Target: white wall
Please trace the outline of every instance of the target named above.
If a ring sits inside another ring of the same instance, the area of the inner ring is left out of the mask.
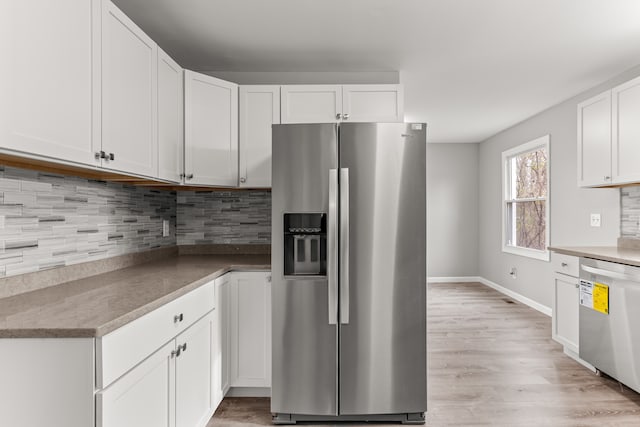
[[[443,144],[429,143],[427,147],[427,269],[429,278],[444,277],[477,276],[478,272],[478,214],[478,144]]]
[[[550,263],[501,252],[501,152],[545,134],[550,134],[550,221],[551,245],[560,246],[583,245],[587,246],[616,245],[620,227],[620,191],[616,189],[579,189],[577,185],[577,103],[640,74],[639,66],[609,81],[549,109],[482,142],[479,148],[479,275],[548,307],[552,306],[552,268]],[[602,217],[602,228],[592,228],[589,224],[589,213],[600,213]],[[512,279],[508,274],[512,266],[517,269],[517,279]]]

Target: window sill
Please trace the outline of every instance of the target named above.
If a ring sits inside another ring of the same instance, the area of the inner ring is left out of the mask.
[[[506,245],[502,247],[502,251],[508,253],[535,259],[548,262],[550,261],[550,252],[547,250],[538,250]]]

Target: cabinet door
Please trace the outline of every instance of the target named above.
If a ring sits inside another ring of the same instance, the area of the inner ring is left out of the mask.
[[[237,186],[238,176],[238,85],[191,71],[185,69],[185,164],[186,184],[198,185]]]
[[[577,111],[578,115],[577,120],[578,126],[577,131],[578,153],[578,185],[583,187],[607,185],[612,184],[611,159],[611,92],[607,91],[577,105]]]
[[[215,329],[215,310],[200,320],[176,338],[177,347],[180,351],[176,358],[176,427],[205,427],[213,412],[212,405],[212,366],[211,359],[212,339]]]
[[[287,85],[281,87],[281,123],[333,123],[339,121],[342,113],[342,86],[338,85]]]
[[[638,120],[640,116],[640,77],[627,82],[612,89],[612,114],[613,120],[612,129],[613,139],[612,143],[613,179],[614,183],[640,182],[640,120]]]
[[[231,348],[232,372],[231,385],[239,387],[270,387],[271,383],[271,298],[270,273],[242,273],[234,274],[234,279],[232,297]]]
[[[103,161],[103,166],[110,169],[148,176],[157,176],[157,166],[157,45],[109,0],[103,0],[102,31],[102,151],[114,154],[114,160]]]
[[[403,105],[404,107],[404,97],[402,85],[382,84],[384,85],[346,85],[342,87],[343,111],[343,120],[353,122],[403,122],[404,118]]]
[[[230,341],[230,284],[229,273],[216,280],[216,310],[216,344],[214,347],[216,350],[214,368],[219,370],[219,382],[215,385],[218,387],[214,401],[214,409],[226,395],[230,385],[229,381],[230,375],[230,350],[231,346]]]
[[[170,181],[179,182],[183,171],[184,133],[183,121],[184,113],[183,105],[184,101],[183,94],[183,69],[169,56],[158,47],[158,177]]]
[[[174,407],[175,397],[174,370],[175,366],[172,351],[176,348],[173,340],[163,347],[106,389],[96,394],[96,413],[97,427],[174,427]]]
[[[0,1],[0,54],[3,58],[0,67],[0,147],[28,154],[33,154],[73,162],[95,165],[92,142],[94,136],[92,128],[93,112],[98,119],[100,114],[94,109],[93,96],[100,96],[93,91],[92,67],[93,55],[97,53],[93,41],[100,31],[92,25],[92,15],[100,13],[100,1],[59,0],[54,2],[46,0],[25,1]]]
[[[240,131],[239,158],[240,162],[239,183],[240,187],[271,187],[271,162],[272,124],[280,124],[280,86],[240,86]]]
[[[554,339],[576,354],[578,353],[579,317],[579,279],[577,278],[556,273],[555,276],[554,297],[552,323],[552,335]]]

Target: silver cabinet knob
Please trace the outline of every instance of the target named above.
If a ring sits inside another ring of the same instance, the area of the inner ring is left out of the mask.
[[[336,119],[340,120],[342,117],[341,113],[337,113],[336,115]]]
[[[569,265],[567,263],[563,262],[561,264],[562,267],[566,267]]]
[[[343,114],[343,118],[344,120],[348,120],[349,119],[349,115],[350,114],[347,113]]]
[[[189,180],[193,179],[194,175],[192,174],[188,174],[184,177],[188,180]]]
[[[174,323],[182,322],[184,318],[183,313],[181,313],[174,316]]]
[[[246,183],[246,177],[241,177],[240,180],[241,183]]]
[[[609,180],[612,178],[610,176],[606,176],[605,175],[604,180]]]
[[[115,156],[114,153],[109,153],[108,161],[109,160],[113,160],[111,161],[115,160]]]

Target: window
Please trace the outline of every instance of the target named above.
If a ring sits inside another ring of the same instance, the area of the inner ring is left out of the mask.
[[[549,204],[548,200],[549,188],[549,134],[502,153],[503,175],[503,209],[502,217],[503,233],[503,251],[548,261],[550,256],[547,248],[549,241]]]

